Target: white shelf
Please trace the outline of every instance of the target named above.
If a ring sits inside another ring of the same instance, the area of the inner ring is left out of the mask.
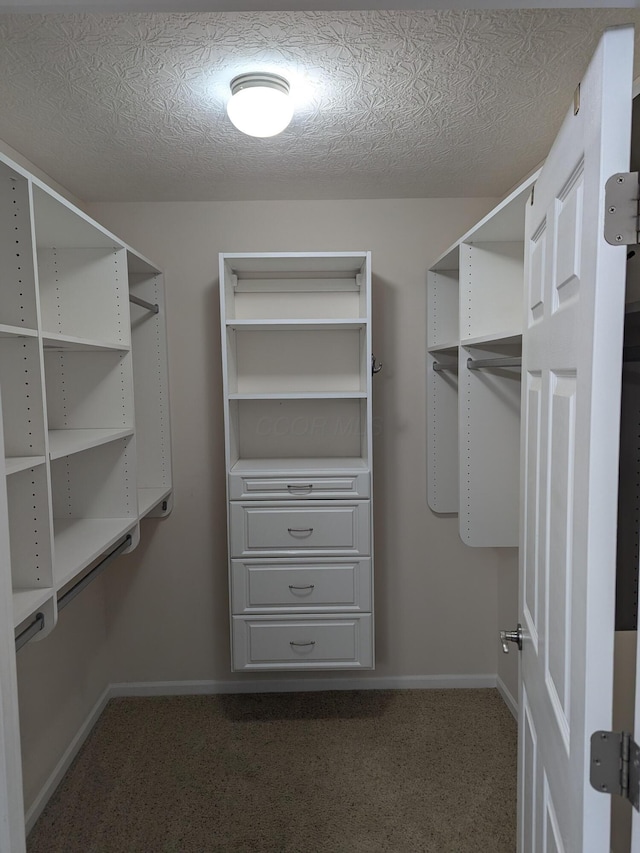
[[[54,592],[49,588],[41,589],[13,589],[13,611],[14,627],[16,627],[32,615],[36,613],[38,609],[52,598]]]
[[[520,345],[522,340],[522,332],[509,330],[502,333],[490,334],[461,340],[460,345],[464,347],[486,345],[494,344],[499,345]]]
[[[82,519],[54,519],[54,583],[57,591],[74,579],[77,574],[97,559],[137,524],[138,518],[130,518]]]
[[[310,287],[314,287],[313,282],[319,273],[340,273],[353,276],[361,272],[367,257],[367,251],[353,251],[351,252],[316,252],[224,253],[224,259],[235,274],[249,273],[256,277],[264,276],[264,281],[275,274],[301,273],[310,278]]]
[[[327,474],[336,473],[342,474],[347,473],[368,471],[369,467],[365,459],[357,457],[337,457],[317,458],[308,457],[304,458],[288,458],[246,459],[238,460],[230,469],[230,474],[241,475],[259,474],[265,476],[277,476],[281,474],[298,474],[302,475],[317,473]]]
[[[112,351],[127,352],[130,347],[126,344],[88,339],[78,337],[47,332],[43,332],[42,338],[43,342],[43,347],[48,350],[63,351]]]
[[[37,330],[34,329],[4,324],[0,324],[0,337],[37,337]]]
[[[366,318],[326,319],[277,319],[255,320],[251,319],[227,320],[225,325],[229,328],[240,331],[284,331],[307,330],[356,330],[366,327],[367,323]]]
[[[232,394],[227,395],[229,400],[316,400],[325,399],[329,400],[334,399],[366,399],[367,392],[346,391],[344,392],[314,392],[284,393],[254,393]]]
[[[147,488],[138,488],[138,515],[140,519],[149,513],[171,493],[171,487],[165,487]]]
[[[134,430],[130,428],[121,429],[83,429],[49,430],[49,455],[51,460],[57,459],[133,435]]]
[[[457,351],[459,345],[458,341],[453,341],[433,346],[427,347],[427,351],[431,353],[453,353]]]
[[[46,460],[44,456],[26,456],[24,457],[9,457],[5,458],[5,471],[7,476],[22,471],[31,469],[40,465],[44,464]]]

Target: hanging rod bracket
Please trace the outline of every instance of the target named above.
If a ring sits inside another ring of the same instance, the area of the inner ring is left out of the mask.
[[[35,616],[33,621],[21,632],[15,637],[15,651],[17,652],[45,627],[45,617],[42,612],[38,612]]]
[[[637,171],[627,173],[616,173],[607,180],[605,187],[605,203],[604,236],[606,241],[613,245],[637,245],[640,241],[640,196],[639,175]]]

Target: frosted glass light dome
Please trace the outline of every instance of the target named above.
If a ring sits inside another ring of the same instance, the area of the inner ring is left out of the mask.
[[[227,105],[227,111],[229,118],[236,128],[246,134],[257,137],[269,137],[279,134],[287,127],[293,117],[293,105],[289,97],[289,84],[287,80],[275,74],[259,73],[250,73],[235,77],[230,84],[232,96]]]

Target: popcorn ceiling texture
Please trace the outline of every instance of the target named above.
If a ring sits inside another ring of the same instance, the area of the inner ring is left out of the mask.
[[[632,22],[640,28],[640,10],[574,10],[292,12],[172,14],[52,15],[0,15],[0,137],[77,195],[88,201],[220,200],[499,196],[543,160],[604,26]],[[293,122],[281,136],[263,140],[243,136],[228,121],[225,111],[229,80],[247,70],[275,70],[290,78],[297,107]]]

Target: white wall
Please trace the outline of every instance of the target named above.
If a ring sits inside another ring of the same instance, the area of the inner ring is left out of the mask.
[[[514,551],[467,549],[459,539],[456,519],[435,517],[426,505],[425,434],[425,282],[428,265],[460,234],[493,205],[489,200],[434,200],[125,204],[90,205],[90,213],[166,270],[175,489],[174,514],[147,527],[140,548],[111,569],[108,580],[109,622],[118,681],[231,680],[229,663],[226,567],[224,469],[217,261],[218,251],[336,250],[371,249],[373,254],[374,351],[385,367],[374,381],[374,415],[376,422],[374,485],[376,569],[377,677],[413,677],[496,673],[498,664],[498,572],[516,575]],[[515,608],[510,616],[507,595],[500,610],[508,628],[517,621]],[[509,669],[505,677],[514,693],[513,675]]]
[[[25,806],[28,811],[40,791],[112,679],[106,630],[104,577],[92,584],[61,612],[55,629],[45,640],[28,643],[18,654],[18,684]]]

